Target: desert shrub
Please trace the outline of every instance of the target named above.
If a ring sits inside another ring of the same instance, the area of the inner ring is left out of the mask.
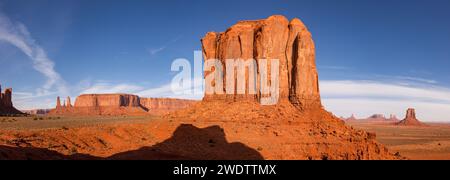
[[[36,117],[34,117],[33,120],[35,120],[35,121],[39,119]]]

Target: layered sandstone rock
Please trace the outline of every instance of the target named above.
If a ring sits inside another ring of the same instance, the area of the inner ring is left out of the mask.
[[[223,92],[227,92],[227,73],[238,73],[227,70],[234,67],[226,67],[228,59],[255,59],[259,67],[263,59],[279,59],[279,80],[280,94],[278,103],[268,106],[261,103],[262,96],[259,92],[255,95],[246,91],[244,95],[237,93],[225,94],[221,93],[205,94],[203,101],[189,108],[174,112],[166,116],[172,122],[191,123],[198,127],[203,127],[220,124],[224,129],[228,138],[236,142],[241,142],[259,151],[265,159],[395,159],[402,158],[391,153],[382,145],[376,142],[375,135],[346,126],[344,122],[322,108],[319,91],[317,70],[315,64],[315,49],[311,34],[299,19],[293,19],[290,23],[285,17],[276,15],[263,20],[239,22],[222,33],[208,32],[201,41],[205,61],[217,59],[223,67],[224,79],[223,84],[217,84],[213,81],[204,83],[211,83],[214,88],[223,88]],[[216,73],[216,69],[205,70],[205,81],[209,81],[208,76],[212,73]],[[260,82],[261,74],[258,68],[257,77],[257,83],[266,83]],[[268,84],[273,83],[270,79],[271,71],[269,70]],[[250,72],[243,77],[248,81]],[[235,83],[239,80],[234,76]]]
[[[425,126],[425,124],[421,122],[416,117],[415,109],[413,108],[409,108],[408,110],[407,108],[406,116],[403,120],[395,124],[405,126]]]
[[[167,98],[141,98],[140,101],[141,106],[142,106],[148,110],[149,112],[158,114],[160,113],[164,113],[180,109],[186,108],[192,105],[198,101],[190,100],[177,99]]]
[[[223,87],[223,91],[226,92],[227,73],[233,71],[227,71],[230,67],[225,66],[228,59],[256,60],[257,66],[260,66],[261,59],[268,59],[270,64],[272,59],[279,59],[279,85],[280,101],[290,100],[290,102],[302,108],[317,107],[321,107],[318,83],[318,77],[315,62],[315,49],[311,34],[303,23],[298,19],[294,19],[289,22],[284,16],[275,15],[263,20],[249,21],[241,21],[231,27],[224,32],[220,33],[212,32],[207,33],[201,41],[205,60],[218,59],[222,63],[224,75]],[[212,94],[206,94],[204,100],[217,100],[219,99],[238,100],[242,97],[259,101],[261,97],[260,93],[253,94],[249,93],[248,88],[245,94],[241,95],[235,92],[230,95]],[[260,92],[260,83],[261,75],[259,71],[256,74],[256,92]],[[245,73],[246,87],[248,87],[249,72]],[[276,83],[270,81],[271,71],[268,71],[269,80],[266,84]],[[212,71],[205,71],[205,76],[214,72]],[[234,81],[238,81],[235,74]]]
[[[86,94],[78,96],[75,102],[75,107],[139,107],[140,105],[139,101],[139,97],[135,95],[125,94]]]
[[[50,115],[125,115],[145,115],[149,113],[156,114],[161,114],[184,108],[185,108],[197,101],[165,98],[140,98],[139,96],[130,94],[84,94],[77,97],[74,106],[71,105],[69,96],[64,104],[62,107],[58,96],[56,108],[50,111]]]
[[[9,115],[24,114],[18,110],[13,106],[12,99],[12,88],[9,88],[5,89],[4,93],[2,92],[1,85],[0,86],[0,115]]]

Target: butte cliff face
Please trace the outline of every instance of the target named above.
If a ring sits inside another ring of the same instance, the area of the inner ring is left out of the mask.
[[[71,104],[70,97],[67,97],[64,105],[61,105],[60,98],[57,96],[56,108],[49,112],[50,115],[144,115],[150,113],[161,114],[187,107],[197,101],[165,98],[140,98],[139,96],[130,94],[84,94],[77,97],[74,105]]]
[[[162,114],[173,111],[186,108],[192,105],[198,101],[188,100],[179,99],[165,98],[140,98],[140,105],[146,109],[151,113],[156,114]]]
[[[302,109],[307,108],[316,108],[321,106],[317,71],[315,63],[315,48],[311,34],[303,23],[299,19],[295,18],[289,22],[284,16],[275,15],[263,20],[249,21],[241,21],[231,27],[222,33],[210,32],[201,40],[203,53],[205,60],[216,59],[222,63],[224,75],[223,87],[226,92],[226,86],[227,68],[234,68],[232,67],[227,67],[225,61],[229,59],[255,60],[258,67],[262,59],[279,59],[279,87],[280,101],[289,101]],[[214,100],[223,99],[239,101],[242,97],[257,101],[261,99],[261,94],[250,94],[248,90],[243,94],[229,94],[225,95],[217,94],[206,94],[204,100]],[[261,79],[260,71],[256,72],[257,80]],[[250,73],[247,72],[245,76],[246,82],[248,82]],[[256,92],[260,90],[259,81],[257,81]],[[211,71],[205,71],[205,76],[213,72]],[[269,72],[268,77],[272,76]],[[268,81],[269,84],[274,82]],[[236,82],[236,76],[234,76]]]
[[[396,125],[407,126],[427,126],[423,123],[419,121],[416,117],[415,109],[413,108],[412,108],[407,109],[407,110],[405,118],[401,121],[397,123],[396,124]]]
[[[12,88],[9,88],[5,89],[4,93],[2,92],[1,85],[0,86],[0,115],[7,115],[24,114],[18,110],[13,106],[12,99]]]
[[[218,85],[226,92],[227,73],[232,72],[226,70],[233,67],[227,67],[227,59],[255,59],[257,66],[261,65],[262,59],[279,59],[279,102],[272,105],[264,105],[260,102],[262,94],[252,94],[247,91],[243,94],[236,93],[214,94],[206,93],[202,102],[191,107],[171,113],[164,117],[174,122],[179,121],[183,123],[189,122],[196,126],[201,127],[220,124],[229,140],[243,143],[259,151],[264,159],[395,159],[399,158],[390,153],[385,147],[375,141],[375,135],[346,126],[344,122],[322,108],[320,97],[317,71],[315,63],[315,49],[311,34],[303,23],[298,19],[294,19],[289,22],[285,17],[277,15],[262,20],[238,22],[222,33],[209,32],[201,40],[205,62],[211,59],[217,59],[223,67],[224,77],[223,84]],[[211,73],[215,73],[216,68],[205,72],[205,82]],[[256,78],[259,83],[262,76],[259,70]],[[243,77],[248,81],[250,72]],[[216,81],[212,81],[212,85],[217,88]],[[269,79],[268,84],[275,83]]]
[[[123,94],[86,94],[78,96],[75,102],[75,107],[140,107],[139,98],[137,95]]]

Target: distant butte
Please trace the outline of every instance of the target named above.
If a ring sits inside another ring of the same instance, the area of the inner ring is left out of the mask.
[[[13,106],[12,99],[12,88],[7,88],[4,93],[2,92],[1,85],[0,86],[0,115],[4,116],[5,115],[14,115],[23,114],[22,112],[18,110]]]
[[[416,117],[415,109],[413,108],[409,108],[408,110],[407,108],[406,116],[403,120],[397,123],[396,124],[396,125],[405,126],[425,126],[427,125],[423,123],[419,120]]]

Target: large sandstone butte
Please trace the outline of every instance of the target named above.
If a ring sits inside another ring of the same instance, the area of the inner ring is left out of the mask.
[[[2,92],[1,85],[0,86],[0,115],[9,115],[24,114],[18,110],[13,106],[12,99],[12,88],[7,88],[4,93]]]
[[[74,105],[71,104],[70,97],[67,97],[65,102],[62,106],[59,97],[57,97],[56,108],[50,111],[49,115],[144,115],[149,113],[156,114],[161,114],[187,107],[197,101],[174,99],[166,98],[140,98],[139,96],[130,94],[84,94],[77,97]]]
[[[99,157],[117,159],[322,159],[326,160],[343,159],[397,159],[402,158],[392,154],[382,145],[375,141],[376,135],[346,126],[344,122],[322,108],[319,94],[317,73],[314,60],[314,47],[311,35],[300,20],[295,19],[290,22],[283,16],[272,16],[264,20],[239,22],[223,33],[208,33],[202,40],[205,59],[217,58],[222,61],[226,58],[280,58],[281,100],[276,104],[268,106],[258,103],[262,95],[256,94],[206,95],[202,102],[192,104],[187,108],[173,112],[145,124],[131,124],[100,127],[86,127],[55,130],[28,131],[17,133],[0,132],[0,144],[5,144],[9,147],[0,148],[0,158],[27,158],[34,157],[44,159],[89,159]],[[111,103],[115,108],[119,105],[133,105],[130,100]],[[85,102],[92,105],[99,105],[91,97]],[[83,157],[85,153],[96,157]]]
[[[227,70],[225,59],[255,59],[258,64],[259,59],[279,59],[280,99],[277,104],[268,106],[260,104],[260,94],[251,94],[247,91],[244,95],[240,94],[206,94],[202,102],[197,104],[192,107],[171,113],[165,117],[173,121],[189,122],[199,127],[205,127],[218,124],[225,130],[227,137],[232,141],[241,142],[259,151],[265,159],[395,159],[400,158],[392,154],[382,145],[375,141],[375,135],[346,126],[344,122],[325,110],[321,105],[318,81],[318,75],[315,63],[315,49],[311,34],[303,23],[297,17],[289,22],[284,16],[276,15],[262,20],[238,22],[222,33],[208,32],[201,41],[205,60],[216,59],[222,63],[225,79]],[[215,72],[213,68],[211,71],[205,71],[205,76]],[[247,72],[245,78],[249,78]],[[260,76],[258,71],[258,81]]]
[[[201,40],[202,44],[203,53],[205,60],[213,59],[217,59],[221,61],[224,68],[224,92],[225,90],[227,68],[234,68],[225,66],[225,60],[230,59],[240,59],[244,60],[255,59],[257,64],[259,64],[260,59],[278,59],[280,66],[279,73],[280,101],[290,100],[290,102],[300,108],[318,108],[321,106],[318,82],[318,76],[315,61],[315,48],[311,34],[301,20],[295,18],[289,22],[284,16],[275,15],[263,20],[249,21],[241,21],[231,27],[222,33],[210,32]],[[205,95],[204,100],[226,99],[230,100],[239,100],[241,96],[247,99],[260,100],[260,94],[250,94],[248,89],[244,95]],[[257,81],[256,91],[259,92],[259,81]],[[257,80],[260,80],[260,72],[257,72]],[[246,80],[248,83],[249,73],[246,73]],[[205,76],[212,72],[206,71]]]
[[[419,121],[416,117],[415,109],[413,108],[408,108],[406,114],[405,118],[401,121],[397,123],[396,124],[396,125],[405,126],[426,126],[425,124]]]

